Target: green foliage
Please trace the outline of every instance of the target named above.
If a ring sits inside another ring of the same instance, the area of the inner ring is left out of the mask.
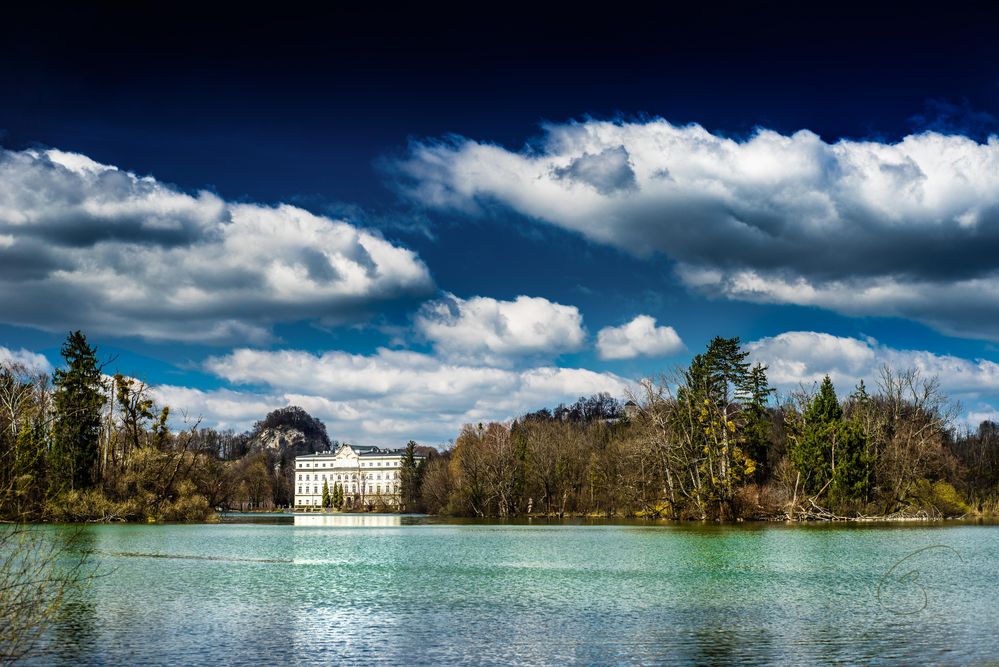
[[[45,477],[45,457],[47,445],[44,428],[40,419],[29,419],[24,422],[19,430],[15,445],[15,455],[11,471],[13,480],[12,486],[14,506],[14,516],[23,516],[33,513],[34,508],[40,506],[44,499]]]
[[[758,365],[752,369],[747,361],[748,353],[742,349],[739,338],[715,337],[704,353],[695,355],[677,392],[679,408],[673,415],[674,429],[691,448],[669,474],[688,476],[695,480],[687,493],[692,494],[702,516],[706,514],[708,504],[717,503],[720,515],[732,515],[736,487],[756,474],[758,460],[765,460],[769,424],[766,405],[771,392],[763,366]]]
[[[810,401],[805,414],[805,421],[813,424],[828,423],[840,420],[843,415],[843,411],[838,401],[832,381],[827,374],[820,385],[818,394]]]
[[[756,463],[753,478],[757,481],[761,481],[767,477],[768,473],[766,466],[771,439],[772,424],[769,409],[769,398],[776,390],[770,386],[766,374],[767,367],[757,363],[750,371],[747,381],[741,387],[744,399],[742,432],[746,454]]]
[[[870,481],[870,466],[868,461],[866,435],[858,423],[843,419],[843,412],[830,379],[827,375],[820,385],[819,392],[807,403],[799,433],[793,438],[790,450],[791,461],[800,474],[802,490],[807,494],[816,495],[827,491],[833,503],[863,499],[868,492]]]
[[[867,441],[862,428],[856,422],[840,420],[837,425],[837,430],[832,439],[833,446],[831,456],[832,481],[830,487],[830,497],[835,501],[848,501],[865,499],[869,489],[871,472],[867,452]]]
[[[911,496],[910,503],[914,509],[926,511],[932,514],[937,514],[947,517],[961,516],[970,512],[971,508],[966,504],[959,493],[950,483],[940,480],[932,483],[924,479],[920,479],[915,483]]]
[[[407,444],[400,468],[400,510],[407,512],[415,512],[419,509],[422,465],[417,462],[415,450],[416,446],[415,441],[410,440]]]
[[[55,419],[53,435],[52,463],[50,470],[52,479],[58,486],[73,489],[84,489],[92,487],[99,479],[99,450],[98,445],[101,429],[102,411],[106,398],[103,392],[102,378],[95,351],[87,342],[85,337],[79,330],[69,335],[61,350],[66,366],[56,371],[54,377],[55,392],[54,397]]]
[[[619,402],[602,394],[553,411],[539,410],[511,423],[465,426],[451,451],[431,454],[420,464],[416,442],[408,443],[399,474],[399,509],[464,515],[575,514],[694,518],[807,516],[807,493],[841,515],[916,508],[949,516],[967,512],[966,497],[982,512],[999,496],[999,426],[985,422],[976,433],[953,435],[931,384],[920,385],[912,372],[894,376],[886,369],[878,392],[870,395],[862,381],[842,407],[828,377],[804,406],[772,405],[765,365],[750,366],[737,338],[716,338],[677,375],[644,385],[628,419],[620,419]],[[7,362],[0,363],[0,518],[20,520],[204,520],[218,508],[267,509],[290,501],[294,451],[249,451],[248,436],[202,429],[172,435],[168,426],[169,408],[155,406],[143,383],[121,374],[114,376],[110,403],[103,394],[103,380],[94,351],[77,331],[62,348],[66,362],[50,385],[48,377]],[[319,434],[321,424],[299,409],[271,412],[268,424],[307,423]],[[344,484],[323,483],[323,507],[344,508],[348,495]],[[794,499],[802,512],[789,511]]]

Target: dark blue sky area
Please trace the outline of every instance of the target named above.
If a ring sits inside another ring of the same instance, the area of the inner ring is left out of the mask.
[[[226,197],[273,201],[305,197],[383,207],[388,197],[371,165],[377,158],[401,150],[409,139],[455,133],[517,147],[537,132],[538,123],[585,117],[659,115],[675,123],[695,122],[730,135],[744,135],[759,125],[786,132],[808,127],[827,140],[850,137],[895,139],[915,129],[938,125],[984,135],[994,130],[999,93],[994,63],[999,62],[995,3],[948,3],[946,13],[937,5],[840,2],[823,9],[801,3],[642,7],[616,6],[606,13],[540,5],[431,9],[422,4],[400,9],[357,3],[320,18],[304,10],[237,12],[201,4],[195,12],[118,4],[16,15],[0,46],[3,144],[11,149],[42,142],[191,188],[213,186]]]

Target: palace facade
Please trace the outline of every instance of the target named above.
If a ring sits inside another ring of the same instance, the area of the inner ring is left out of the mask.
[[[320,509],[322,505],[324,482],[328,487],[330,495],[334,493],[335,485],[339,484],[344,491],[344,509],[361,509],[399,505],[400,475],[405,449],[386,449],[370,446],[343,444],[336,450],[295,457],[295,487],[294,506],[300,509]],[[416,454],[417,463],[425,457]]]

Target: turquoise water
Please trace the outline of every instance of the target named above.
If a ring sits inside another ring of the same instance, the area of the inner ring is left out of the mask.
[[[730,664],[984,664],[999,658],[999,527],[968,525],[879,526],[478,524],[371,515],[287,518],[269,523],[232,523],[217,525],[102,525],[88,528],[84,540],[105,573],[67,604],[37,664],[228,664]]]

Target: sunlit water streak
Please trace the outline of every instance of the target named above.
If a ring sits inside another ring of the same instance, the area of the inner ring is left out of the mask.
[[[84,542],[106,573],[67,605],[36,664],[437,664],[827,664],[832,662],[890,664],[985,664],[999,656],[999,527],[966,525],[870,526],[523,524],[445,522],[389,516],[308,516],[262,523],[207,525],[117,525],[88,527]]]

